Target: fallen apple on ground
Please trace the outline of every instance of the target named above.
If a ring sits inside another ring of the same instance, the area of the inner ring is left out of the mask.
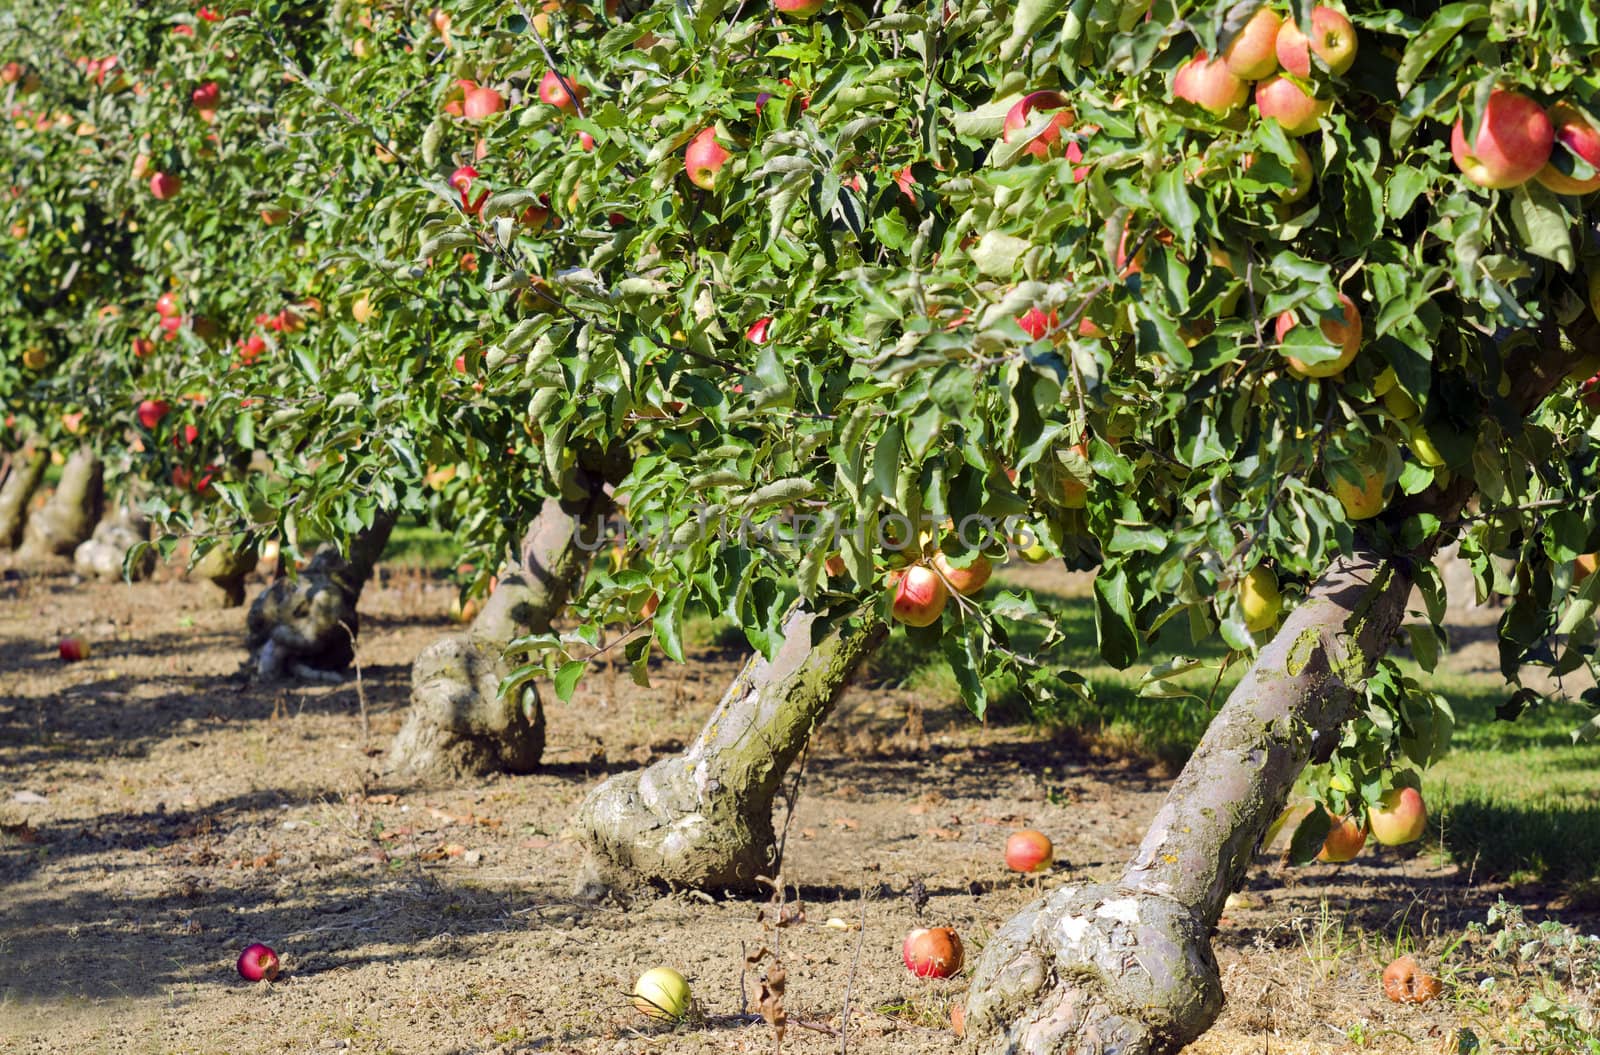
[[[653,1019],[675,1021],[682,1019],[691,1006],[691,991],[686,979],[676,970],[666,967],[656,967],[645,972],[637,981],[632,994],[632,1004],[641,1013]]]
[[[950,928],[916,928],[909,932],[903,943],[902,954],[905,965],[915,976],[926,978],[949,978],[960,970],[963,960],[963,948],[959,936]]]
[[[1053,846],[1049,838],[1037,831],[1029,829],[1013,833],[1006,842],[1004,852],[1005,863],[1011,870],[1030,874],[1048,871],[1053,863]]]
[[[1382,973],[1382,982],[1384,993],[1391,1001],[1403,1003],[1423,1003],[1436,997],[1442,992],[1442,984],[1438,978],[1424,971],[1413,956],[1407,954],[1399,957],[1390,963]]]
[[[60,643],[58,651],[60,660],[64,662],[78,662],[87,658],[89,654],[89,647],[86,641],[75,637],[64,638]]]
[[[276,979],[280,970],[280,961],[277,953],[267,945],[255,942],[242,951],[236,964],[238,972],[245,979],[253,982],[263,980],[272,981]]]

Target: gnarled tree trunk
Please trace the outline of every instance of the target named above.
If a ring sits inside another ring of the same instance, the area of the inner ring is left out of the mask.
[[[372,525],[354,536],[348,557],[342,556],[335,547],[324,546],[297,577],[277,579],[257,596],[247,616],[247,644],[258,675],[270,681],[287,673],[313,680],[336,680],[354,657],[354,640],[359,628],[356,605],[393,528],[397,515],[384,509],[377,514]]]
[[[411,710],[390,748],[389,763],[392,770],[414,776],[446,778],[500,771],[525,774],[538,765],[544,747],[544,717],[537,689],[531,682],[512,699],[502,699],[498,686],[510,669],[502,656],[506,645],[517,636],[546,631],[575,588],[587,566],[601,523],[612,505],[601,481],[595,480],[585,496],[571,501],[548,499],[522,539],[516,565],[501,577],[497,587],[467,630],[441,638],[422,652],[413,665]]]
[[[130,566],[126,560],[132,548],[149,540],[149,523],[129,505],[122,505],[113,510],[97,524],[91,537],[76,548],[73,555],[74,567],[81,576],[105,579],[117,579],[126,576],[131,580],[144,579],[155,569],[156,552],[148,547]]]
[[[213,588],[207,591],[208,603],[217,608],[232,608],[244,603],[246,579],[258,564],[258,551],[254,548],[236,550],[228,540],[222,540],[206,552],[188,571],[190,577],[205,580]]]
[[[830,619],[798,607],[786,618],[783,642],[770,662],[759,654],[747,661],[693,744],[683,753],[640,770],[613,776],[593,791],[579,809],[578,825],[595,861],[605,870],[647,880],[700,888],[753,888],[757,876],[773,874],[777,842],[772,821],[773,802],[785,772],[834,705],[855,669],[886,637],[889,628],[868,609],[856,610]]]
[[[27,506],[43,478],[48,461],[48,452],[30,443],[15,453],[0,488],[0,549],[13,549],[20,543],[26,521]]]
[[[966,1006],[966,1028],[981,1052],[1011,1055],[1170,1055],[1204,1032],[1219,1014],[1224,994],[1208,938],[1228,895],[1240,883],[1258,842],[1281,810],[1296,778],[1310,758],[1330,756],[1342,726],[1353,714],[1357,688],[1395,640],[1413,581],[1409,569],[1432,559],[1443,539],[1437,537],[1410,552],[1383,560],[1364,549],[1334,561],[1266,647],[1215,718],[1158,812],[1138,851],[1115,884],[1070,884],[1031,904],[997,931],[979,961]],[[1547,326],[1538,345],[1518,348],[1506,365],[1511,408],[1526,415],[1554,390],[1579,356],[1600,350],[1600,319],[1588,310],[1563,334]],[[1392,529],[1420,512],[1453,521],[1472,497],[1476,483],[1463,473],[1451,483],[1402,499],[1383,515]]]
[[[59,483],[49,501],[28,519],[19,556],[34,560],[54,556],[70,556],[79,544],[88,539],[100,518],[103,505],[103,465],[97,454],[88,447],[81,447],[67,459]]]

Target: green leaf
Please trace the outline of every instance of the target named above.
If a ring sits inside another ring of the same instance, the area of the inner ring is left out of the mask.
[[[579,660],[571,660],[562,664],[558,670],[553,680],[553,684],[558,698],[565,703],[571,702],[578,683],[588,667],[587,662]]]
[[[1576,260],[1572,242],[1572,222],[1556,196],[1537,182],[1530,181],[1514,189],[1511,196],[1511,212],[1513,221],[1528,251],[1558,264],[1567,271],[1575,270]]]
[[[1122,566],[1108,566],[1098,573],[1094,582],[1096,628],[1102,656],[1116,669],[1125,669],[1137,659],[1139,652],[1139,642],[1126,570]]]

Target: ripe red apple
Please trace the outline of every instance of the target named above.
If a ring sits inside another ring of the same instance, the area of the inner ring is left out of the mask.
[[[1363,847],[1366,839],[1366,830],[1352,817],[1335,818],[1329,813],[1334,824],[1317,856],[1317,860],[1332,863],[1342,863],[1353,859]]]
[[[1307,79],[1311,74],[1310,53],[1314,51],[1335,75],[1343,75],[1353,64],[1357,53],[1358,43],[1355,28],[1343,13],[1325,6],[1318,6],[1313,10],[1311,18],[1312,32],[1309,39],[1293,18],[1283,19],[1275,43],[1276,59],[1283,69],[1297,77]]]
[[[148,338],[142,337],[137,337],[132,339],[132,353],[137,358],[144,358],[154,353],[155,349],[155,345],[153,341]]]
[[[595,147],[595,140],[591,134],[585,131],[580,131],[578,135],[578,140],[580,144],[580,148],[585,152],[592,152]]]
[[[1053,91],[1036,91],[1023,96],[1008,111],[1003,121],[1002,141],[1008,143],[1028,125],[1031,114],[1036,110],[1044,111],[1055,110],[1055,114],[1045,126],[1031,137],[1023,148],[1023,152],[1044,160],[1060,149],[1062,132],[1073,124],[1076,115],[1067,106],[1067,100],[1060,93]]]
[[[1425,805],[1419,791],[1411,787],[1401,787],[1388,790],[1380,797],[1379,807],[1369,810],[1369,825],[1373,836],[1380,844],[1392,846],[1407,844],[1421,838],[1426,828],[1427,815]]]
[[[89,648],[87,642],[75,637],[69,637],[61,640],[58,650],[59,657],[62,662],[78,662],[87,658],[89,654]]]
[[[180,193],[182,185],[181,179],[177,175],[164,172],[157,172],[150,178],[149,188],[153,196],[160,201],[170,200]]]
[[[246,948],[239,957],[236,965],[239,974],[248,981],[275,980],[279,973],[280,965],[278,954],[266,944],[254,943]]]
[[[1256,105],[1262,120],[1276,120],[1289,136],[1302,136],[1317,130],[1321,118],[1331,110],[1331,100],[1317,98],[1309,94],[1297,84],[1281,76],[1274,76],[1257,84],[1255,94]]]
[[[992,563],[981,554],[965,567],[957,567],[941,552],[935,555],[933,562],[935,569],[955,591],[965,597],[979,592],[992,576],[993,568]]]
[[[538,92],[539,100],[565,112],[575,113],[579,103],[588,96],[587,90],[570,77],[564,79],[553,70],[548,70],[542,77]]]
[[[1035,306],[1016,319],[1019,326],[1032,340],[1040,340],[1048,333],[1059,330],[1059,315],[1056,311],[1044,312]]]
[[[1489,97],[1474,135],[1469,142],[1462,117],[1452,128],[1451,145],[1452,155],[1458,167],[1473,182],[1482,187],[1502,189],[1518,186],[1540,172],[1549,160],[1554,144],[1554,128],[1549,117],[1537,102],[1516,92],[1496,89]]]
[[[1442,984],[1438,978],[1423,971],[1413,956],[1407,954],[1397,958],[1386,967],[1382,975],[1382,984],[1385,995],[1392,1001],[1403,1003],[1424,1003],[1438,996],[1442,990]]]
[[[789,17],[799,19],[808,19],[820,12],[825,5],[826,0],[773,0],[773,7],[781,13]]]
[[[759,319],[746,330],[746,338],[757,345],[765,344],[770,338],[773,320],[770,316]]]
[[[479,86],[465,93],[463,101],[463,115],[469,120],[478,121],[505,110],[505,102],[499,92],[491,88]]]
[[[1286,356],[1292,371],[1302,376],[1322,378],[1329,377],[1344,370],[1357,355],[1363,336],[1363,323],[1358,309],[1352,299],[1341,293],[1339,297],[1343,312],[1342,320],[1322,320],[1321,331],[1328,340],[1341,348],[1340,356],[1309,365],[1293,356]],[[1278,317],[1275,324],[1276,339],[1281,344],[1289,332],[1299,323],[1293,312],[1285,312]]]
[[[196,108],[203,111],[215,111],[220,102],[220,87],[215,81],[203,83],[191,91],[191,101]]]
[[[933,569],[924,565],[916,565],[907,569],[891,581],[891,611],[894,618],[910,626],[925,627],[937,622],[941,617],[948,600],[948,592],[944,582]]]
[[[1026,873],[1048,872],[1053,863],[1053,846],[1048,837],[1035,830],[1022,830],[1012,834],[1005,843],[1004,859],[1007,866],[1014,871]]]
[[[703,129],[690,143],[685,153],[685,166],[690,182],[704,190],[715,190],[719,173],[733,155],[717,142],[715,126]]]
[[[1551,158],[1536,175],[1538,181],[1555,193],[1574,196],[1581,196],[1600,189],[1600,133],[1579,110],[1565,102],[1558,102],[1550,108],[1548,115],[1554,127],[1554,145]],[[1555,163],[1564,150],[1596,170],[1596,175],[1585,179],[1578,179],[1560,170]]]
[[[926,978],[948,978],[959,972],[963,959],[963,947],[957,934],[949,928],[916,928],[909,932],[903,943],[902,954],[905,965],[915,976]]]
[[[1183,99],[1219,116],[1225,116],[1244,103],[1248,97],[1248,84],[1232,72],[1223,59],[1209,60],[1205,51],[1198,51],[1192,59],[1177,71],[1171,89],[1176,98]]]
[[[169,291],[160,295],[155,304],[155,309],[162,318],[177,316],[181,313],[182,307],[177,295],[173,292]]]
[[[1275,73],[1279,64],[1275,49],[1283,19],[1269,7],[1260,7],[1222,50],[1222,59],[1233,74],[1243,80],[1250,81],[1260,80]]]
[[[14,84],[21,79],[24,70],[19,63],[12,61],[0,66],[0,83],[8,85]]]
[[[264,224],[271,226],[284,223],[289,219],[291,214],[288,209],[275,207],[261,209],[259,214]]]
[[[151,400],[147,399],[140,402],[137,408],[137,417],[143,427],[154,432],[161,420],[171,409],[170,404],[162,400]]]

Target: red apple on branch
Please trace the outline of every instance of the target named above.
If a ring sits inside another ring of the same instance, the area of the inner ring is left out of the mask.
[[[1281,17],[1269,7],[1264,6],[1258,9],[1221,51],[1222,59],[1230,71],[1242,80],[1251,81],[1261,80],[1277,71],[1278,61],[1275,49],[1282,21]]]
[[[1256,105],[1262,120],[1276,120],[1288,136],[1299,137],[1317,130],[1321,118],[1331,110],[1331,100],[1315,98],[1295,83],[1281,76],[1274,76],[1257,84],[1255,92]]]
[[[1340,320],[1321,320],[1321,331],[1326,338],[1340,348],[1340,355],[1334,359],[1308,364],[1293,356],[1286,355],[1289,365],[1294,372],[1301,376],[1321,378],[1329,377],[1344,370],[1357,355],[1363,336],[1363,325],[1359,310],[1351,298],[1341,293],[1339,297],[1343,315]],[[1284,312],[1275,321],[1275,334],[1280,345],[1299,321],[1293,312]]]
[[[1315,52],[1335,75],[1342,75],[1353,65],[1358,49],[1356,29],[1343,13],[1325,6],[1318,6],[1312,11],[1310,37],[1303,33],[1293,17],[1283,20],[1275,41],[1275,57],[1284,70],[1303,80],[1311,77],[1310,53]]]
[[[1205,51],[1198,51],[1190,61],[1180,68],[1174,78],[1172,90],[1174,96],[1192,103],[1218,116],[1225,116],[1245,103],[1249,93],[1248,84],[1231,71],[1223,59],[1209,60]]]
[[[975,594],[984,587],[992,575],[993,569],[992,563],[984,556],[979,554],[965,567],[958,567],[947,558],[944,553],[940,552],[934,556],[933,564],[935,569],[952,589],[964,596]]]
[[[153,431],[157,428],[161,420],[171,409],[170,404],[162,400],[147,400],[140,401],[136,411],[139,422],[147,429]]]
[[[588,96],[587,90],[569,77],[564,78],[557,74],[555,70],[548,70],[542,77],[537,94],[541,101],[564,112],[575,113],[579,103]]]
[[[812,18],[821,11],[826,4],[826,0],[773,0],[773,8],[788,17],[802,20]]]
[[[479,121],[505,109],[505,102],[499,92],[491,88],[480,86],[466,92],[463,101],[463,114],[468,120]]]
[[[1535,174],[1540,183],[1555,193],[1574,196],[1581,196],[1600,189],[1600,134],[1580,110],[1565,102],[1558,102],[1550,108],[1548,115],[1554,127],[1554,146],[1550,160]],[[1587,178],[1579,179],[1561,170],[1556,163],[1565,151],[1575,160],[1580,160],[1594,170],[1595,174]]]
[[[1036,341],[1059,329],[1059,315],[1056,311],[1045,312],[1035,306],[1016,319],[1019,326],[1031,339]]]
[[[1363,847],[1366,839],[1366,830],[1352,817],[1335,818],[1329,813],[1333,826],[1326,837],[1323,846],[1317,856],[1317,860],[1330,863],[1342,863],[1353,859]]]
[[[157,172],[150,178],[149,188],[153,196],[159,201],[167,201],[177,196],[183,186],[181,180],[177,175],[164,172]]]
[[[1379,806],[1369,811],[1369,824],[1373,837],[1382,845],[1394,846],[1406,844],[1421,838],[1426,829],[1427,812],[1420,792],[1413,787],[1400,787],[1385,791],[1379,801]]]
[[[1046,159],[1059,150],[1063,131],[1070,127],[1075,120],[1074,112],[1067,108],[1067,100],[1060,93],[1053,91],[1036,91],[1023,96],[1008,111],[1004,119],[1002,131],[1002,142],[1009,143],[1028,126],[1030,117],[1034,111],[1056,111],[1049,121],[1029,138],[1022,152],[1040,159]]]
[[[204,111],[209,110],[214,111],[220,103],[220,87],[215,81],[203,83],[191,91],[191,100],[196,109]]]
[[[899,621],[913,627],[927,627],[940,619],[948,601],[948,591],[943,580],[931,567],[919,564],[890,576],[891,602],[891,614]]]
[[[703,129],[690,143],[685,154],[685,166],[690,182],[705,190],[714,190],[720,173],[732,156],[716,139],[716,130],[714,126]]]
[[[1497,89],[1491,93],[1472,136],[1466,135],[1465,116],[1457,120],[1452,130],[1451,151],[1457,165],[1470,181],[1484,188],[1503,189],[1521,185],[1541,171],[1549,160],[1554,144],[1554,128],[1549,117],[1537,102],[1517,92]]]

